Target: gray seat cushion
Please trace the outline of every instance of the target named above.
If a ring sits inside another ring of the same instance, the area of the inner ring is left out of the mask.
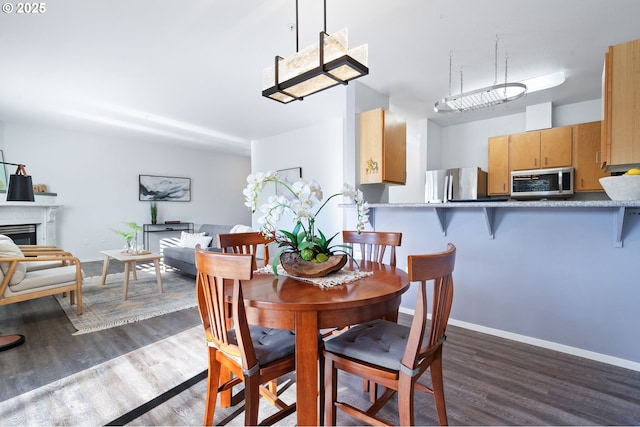
[[[357,325],[334,337],[325,341],[325,347],[327,351],[359,360],[388,369],[399,370],[401,362],[409,335],[410,328],[402,325],[384,320],[376,320]]]
[[[264,365],[294,353],[295,351],[295,336],[294,332],[290,330],[286,330],[262,327],[249,324],[249,328],[257,358],[260,364]],[[237,344],[234,330],[230,331],[229,339],[232,343]]]

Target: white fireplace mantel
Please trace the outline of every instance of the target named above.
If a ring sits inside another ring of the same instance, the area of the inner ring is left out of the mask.
[[[33,202],[4,202],[0,204],[0,225],[11,225],[36,224],[37,245],[57,245],[57,239],[56,214],[60,205],[47,203]]]

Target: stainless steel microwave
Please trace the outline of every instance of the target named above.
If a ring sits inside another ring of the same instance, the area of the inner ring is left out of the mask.
[[[574,169],[570,167],[511,171],[511,198],[516,199],[564,198],[572,197],[574,193]]]

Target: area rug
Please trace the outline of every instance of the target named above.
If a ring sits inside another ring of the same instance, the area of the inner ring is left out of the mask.
[[[101,276],[85,278],[83,282],[83,315],[77,316],[77,306],[69,306],[69,298],[61,295],[55,295],[58,302],[73,325],[78,330],[72,335],[79,335],[111,328],[197,306],[195,291],[195,279],[172,272],[166,272],[162,273],[163,293],[159,292],[154,272],[137,271],[138,280],[130,279],[127,300],[123,301],[123,273],[111,274],[107,276],[106,285],[101,285]]]

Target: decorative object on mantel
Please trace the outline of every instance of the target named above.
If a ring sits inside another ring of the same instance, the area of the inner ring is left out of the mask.
[[[15,174],[10,175],[9,185],[8,185],[6,201],[28,201],[33,202],[35,201],[34,192],[32,181],[32,177],[26,173],[25,165],[6,162],[2,161],[0,163],[12,165],[17,167]]]
[[[157,224],[157,216],[158,210],[157,203],[156,201],[152,201],[150,207],[151,223],[153,224]]]
[[[298,277],[318,277],[342,268],[347,257],[349,245],[330,245],[338,233],[327,239],[323,232],[315,227],[315,219],[324,206],[333,198],[341,195],[353,201],[357,207],[357,231],[362,231],[368,219],[368,205],[364,200],[362,192],[345,183],[341,192],[333,194],[323,202],[322,189],[316,181],[300,178],[292,184],[284,182],[275,172],[250,174],[247,178],[248,186],[243,190],[246,200],[246,204],[254,213],[258,207],[258,198],[266,183],[270,182],[283,187],[292,197],[288,198],[283,195],[270,196],[267,203],[260,205],[259,209],[264,214],[257,220],[261,225],[260,231],[266,236],[273,235],[281,250],[273,257],[272,268],[276,276],[278,263],[289,273]],[[292,231],[280,230],[276,231],[276,224],[283,214],[291,213],[296,224]],[[321,205],[314,211],[316,205]],[[306,271],[305,266],[309,267]]]
[[[46,184],[34,184],[33,187],[34,192],[37,193],[46,193],[48,192],[48,188]]]
[[[121,222],[128,227],[128,231],[123,231],[114,229],[110,229],[120,235],[125,239],[125,246],[122,253],[134,254],[132,255],[141,254],[144,252],[144,248],[139,247],[137,241],[137,237],[138,233],[142,231],[142,227],[135,222]]]
[[[368,48],[367,44],[348,50],[348,33],[346,28],[330,35],[326,31],[326,0],[324,0],[324,29],[320,33],[319,42],[299,51],[298,38],[298,0],[296,0],[296,53],[286,58],[275,56],[275,66],[264,69],[263,75],[263,88],[262,95],[285,104],[295,100],[302,100],[304,97],[340,84],[346,85],[349,81],[368,74]]]
[[[466,92],[463,89],[463,75],[461,69],[460,76],[460,93],[457,95],[451,95],[451,68],[452,56],[450,53],[449,66],[449,96],[436,102],[434,108],[435,112],[443,113],[450,112],[464,112],[497,105],[519,99],[527,93],[527,87],[524,83],[508,82],[507,76],[508,64],[508,54],[505,58],[505,79],[504,83],[498,83],[497,59],[498,47],[498,37],[496,36],[495,48],[494,67],[495,73],[494,84],[490,86]]]

